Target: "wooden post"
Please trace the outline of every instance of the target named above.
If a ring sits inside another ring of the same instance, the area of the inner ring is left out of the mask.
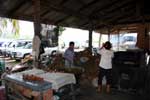
[[[40,15],[40,0],[32,0],[33,4],[34,14],[34,37],[37,37],[38,39],[33,40],[33,45],[34,57],[35,55],[34,60],[34,67],[39,67],[39,56],[40,56],[39,52],[36,51],[39,51],[40,47],[41,46],[34,46],[36,45],[40,45],[41,41],[40,42],[41,38],[41,33],[40,35],[41,30]],[[39,40],[38,43],[40,44],[36,44],[37,41],[35,40]]]
[[[148,36],[148,46],[150,52],[150,24],[147,26],[149,27]]]
[[[100,47],[101,43],[102,34],[100,32],[99,37],[99,46],[97,47]]]
[[[90,28],[89,33],[89,47],[91,51],[92,49],[92,34],[93,30],[94,29]]]
[[[145,24],[141,24],[139,25],[138,26],[138,31],[137,42],[136,46],[137,44],[137,48],[138,46],[139,48],[148,50],[149,48],[149,46],[150,42],[149,44],[148,30],[148,26]]]
[[[40,32],[41,30],[40,17],[40,0],[31,0],[33,1],[34,13],[34,29],[35,35],[39,36],[41,38]]]
[[[120,39],[120,31],[118,29],[117,33],[118,31],[118,43],[117,41],[118,45],[117,43],[118,49],[119,52]]]
[[[108,29],[108,41],[110,41],[110,29]]]

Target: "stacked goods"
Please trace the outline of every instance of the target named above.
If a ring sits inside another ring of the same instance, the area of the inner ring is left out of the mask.
[[[88,49],[86,49],[83,51],[76,53],[76,57],[75,64],[81,66],[83,68],[84,68],[85,73],[84,73],[87,78],[91,79],[92,77],[92,79],[96,77],[97,75],[99,60],[99,56],[93,56],[91,51],[87,48]]]
[[[50,63],[49,64],[47,69],[50,70],[54,70],[58,68],[60,68],[64,66],[64,60],[62,56],[62,54],[57,54],[53,56]]]
[[[27,81],[38,82],[43,82],[45,80],[43,78],[33,75],[23,74],[23,80]]]
[[[91,79],[92,77],[92,79],[96,77],[97,77],[98,69],[99,60],[99,56],[93,56],[92,53],[88,47],[87,49],[83,50],[85,51],[75,52],[75,56],[74,63],[75,67],[70,67],[72,68],[66,67],[64,65],[64,57],[63,59],[62,55],[55,55],[51,61],[51,62],[48,66],[48,67],[44,69],[45,71],[54,72],[58,71],[59,72],[74,73],[72,74],[78,75],[82,73],[88,78]],[[83,72],[84,70],[84,74]]]
[[[84,68],[86,71],[86,67],[90,62],[91,64],[91,61],[93,57],[91,52],[88,48],[83,51],[76,53],[75,52],[76,57],[74,62],[76,66],[80,66]]]
[[[65,67],[64,64],[64,60],[62,56],[63,55],[55,55],[52,60],[48,67],[43,70],[51,72],[57,72],[55,71],[61,72],[72,73],[76,75],[80,75],[82,72],[87,78],[91,79],[92,77],[92,79],[96,77],[97,75],[99,60],[99,56],[93,56],[92,53],[88,47],[87,49],[83,50],[85,51],[75,52],[75,58],[74,63],[75,67]],[[83,72],[84,70],[84,74]]]

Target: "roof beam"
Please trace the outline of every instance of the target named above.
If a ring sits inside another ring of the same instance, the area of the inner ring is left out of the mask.
[[[7,17],[9,15],[6,14],[7,10],[1,7],[0,8],[0,17]]]
[[[129,6],[129,3],[131,3],[135,0],[131,1],[132,0],[128,1],[130,0],[126,1],[123,2],[122,0],[122,2],[120,1],[119,0],[118,3],[116,2],[118,1],[115,2],[115,1],[111,3],[107,6],[104,7],[100,9],[98,9],[92,12],[94,13],[91,14],[93,18],[93,16],[96,17],[99,15],[102,15],[99,11],[101,11],[105,9],[106,8],[110,8],[112,9],[108,12],[107,12],[106,16],[107,14],[110,15],[119,10],[121,12],[119,14],[123,12],[121,8],[128,6]],[[118,5],[120,6],[116,5],[116,4],[120,3],[119,2],[121,3]],[[115,5],[115,9],[114,7],[112,8],[110,7],[114,6]],[[103,16],[104,16],[105,15],[103,15]]]
[[[133,9],[135,8],[132,6],[127,9],[126,9],[127,11],[122,12],[124,11],[118,10],[113,13],[111,13],[103,17],[103,18],[99,18],[98,16],[97,19],[100,19],[99,21],[101,21],[101,20],[105,21],[106,24],[111,24],[113,22],[113,20],[116,20],[114,22],[117,21],[117,20],[119,17],[126,16],[126,15],[129,16],[129,14],[132,15],[132,13],[134,13],[134,10]],[[132,9],[131,11],[130,9]],[[128,13],[130,13],[128,14]],[[97,21],[98,22],[98,20]],[[128,9],[129,9],[129,10]]]
[[[44,2],[41,2],[44,8],[45,6],[45,9],[52,9],[57,12],[63,13],[67,15],[69,16],[67,17],[71,16],[75,16],[75,17],[80,19],[81,20],[87,21],[91,21],[91,18],[90,20],[89,16],[83,14],[78,11],[71,10],[67,8],[60,6],[55,6],[55,5]],[[58,24],[62,21],[66,19],[68,18],[66,18],[61,20],[58,22],[57,20],[56,24]],[[92,20],[97,21],[97,19],[92,19]],[[106,24],[104,21],[102,22],[105,24]],[[101,19],[100,21],[102,21]]]
[[[70,0],[61,0],[61,3],[60,1],[59,6],[63,5]]]
[[[8,12],[8,16],[12,16],[13,14],[14,12],[15,14],[15,10],[16,11],[22,6],[26,3],[30,1],[31,0],[22,0],[24,1],[19,1],[15,6],[15,7]]]
[[[119,19],[121,19],[127,17],[133,13],[134,11],[135,10],[130,10],[132,11],[126,12],[117,17],[115,17],[111,19],[106,21],[106,23],[99,23],[101,24],[97,23],[94,25],[97,26],[93,28],[96,29],[102,28],[106,26],[110,26],[115,24],[114,23],[117,23]],[[116,25],[117,25],[118,24],[116,24]]]
[[[116,1],[111,2],[106,5],[102,7],[100,7],[93,11],[90,15],[92,15],[96,13],[105,9],[109,8],[115,4],[122,1],[118,0],[114,0]]]
[[[41,14],[41,17],[45,16],[46,14],[50,12],[50,10],[47,10]]]
[[[86,5],[84,4],[86,3],[81,0],[77,0],[77,2],[83,5]]]
[[[124,19],[130,17],[133,12],[134,14],[134,10],[131,10],[131,11],[124,13],[117,17],[111,18],[113,19],[108,20],[108,22],[112,24],[117,22],[121,19]]]
[[[134,20],[131,21],[121,22],[113,24],[114,25],[121,25],[134,24],[139,24],[143,23],[143,20],[136,20],[132,21]],[[146,19],[145,22],[146,23],[150,23],[150,19]]]
[[[62,22],[70,17],[71,16],[67,16],[63,17],[63,18],[58,20],[58,21],[55,22],[56,25]]]
[[[42,2],[42,6],[46,8],[47,9],[52,9],[57,12],[63,13],[67,15],[72,16],[72,15],[78,18],[86,20],[84,19],[88,19],[88,16],[85,15],[79,12],[68,9],[64,7],[59,6],[55,6],[51,4],[44,2],[46,3]]]
[[[93,0],[93,1],[84,6],[79,9],[79,12],[90,7],[91,7],[99,1],[97,0]]]
[[[121,11],[120,11],[117,13],[115,13],[117,14],[112,16],[109,16],[106,18],[107,17],[103,18],[103,22],[101,19],[96,21],[96,23],[94,25],[98,27],[95,27],[96,29],[100,27],[101,28],[107,26],[111,26],[113,22],[114,23],[119,21],[117,20],[124,18],[125,16],[129,16],[133,13],[135,12],[132,10],[131,10],[128,12],[121,13]],[[121,15],[117,17],[115,16],[118,15],[119,12],[120,14]],[[113,18],[113,16],[114,16],[114,17]],[[108,18],[109,17],[111,18]]]
[[[120,6],[116,6],[116,8],[110,10],[108,13],[111,13],[118,10],[119,9],[123,8],[123,7],[131,5],[130,4],[134,5],[131,3],[135,3],[135,1],[133,0],[131,0],[127,2],[123,2],[125,3],[118,5]]]
[[[32,21],[32,23],[34,18],[33,15],[31,16],[25,14],[19,13],[17,13],[17,14],[10,17],[10,15],[8,18],[16,19],[25,20],[26,19],[28,21]],[[41,23],[54,25],[54,21],[47,19],[42,19],[41,17]],[[18,16],[17,17],[17,15],[18,15]]]
[[[17,14],[10,16],[8,16],[8,18],[15,19],[24,20],[29,21],[33,21],[34,17],[33,19],[33,15],[31,16],[20,13],[17,13]]]

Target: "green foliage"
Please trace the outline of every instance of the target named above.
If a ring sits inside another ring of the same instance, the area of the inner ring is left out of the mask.
[[[54,30],[55,33],[58,33],[58,35],[61,35],[64,30],[65,32],[65,27],[59,26],[57,27],[55,27]]]
[[[59,30],[59,35],[61,35],[63,31],[67,30],[66,29],[65,27],[61,27],[60,25]]]
[[[19,25],[19,21],[17,20],[12,20],[11,22],[13,27],[12,32],[13,30],[14,35],[18,37],[19,35],[19,29],[20,29]]]
[[[5,34],[6,37],[4,38],[10,38],[8,37],[14,38],[18,38],[19,36],[20,27],[19,26],[19,21],[14,19],[0,18],[0,36],[2,36],[2,34]],[[8,25],[8,23],[11,23],[12,27],[11,32],[9,32],[7,31]]]

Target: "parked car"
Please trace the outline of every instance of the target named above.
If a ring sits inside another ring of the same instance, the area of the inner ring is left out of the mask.
[[[130,49],[135,48],[136,42],[137,40],[136,35],[133,35],[127,34],[123,36],[123,40],[121,46],[126,49]]]
[[[14,59],[19,60],[23,59],[25,56],[31,54],[32,56],[32,43],[29,43],[22,48],[18,48],[11,53],[11,55]],[[44,48],[44,52],[45,51],[42,55],[43,56],[50,55],[54,52],[58,51],[58,47],[46,47],[48,48]]]
[[[18,48],[22,48],[27,44],[32,42],[32,40],[16,40],[12,42],[8,47],[7,49],[6,47],[6,55],[12,57],[11,55],[13,51],[14,51]]]
[[[11,43],[13,41],[7,41],[3,42],[3,43],[0,48],[0,53],[1,55],[6,56],[6,50]]]
[[[21,60],[22,59],[27,55],[31,54],[32,52],[32,43],[29,43],[27,44],[21,48],[18,48],[11,52],[12,59],[13,58],[17,60]]]

